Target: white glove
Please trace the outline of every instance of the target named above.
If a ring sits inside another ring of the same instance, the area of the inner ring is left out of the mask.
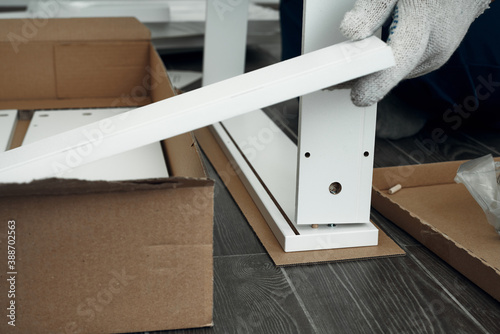
[[[366,38],[374,34],[392,14],[393,18],[388,43],[392,48],[397,66],[364,77],[354,81],[352,88],[351,97],[354,103],[359,106],[366,106],[371,105],[379,101],[395,86],[402,80],[419,76],[426,74],[442,66],[451,56],[458,47],[472,22],[488,8],[491,0],[357,0],[353,9],[346,14],[341,24],[340,30],[348,39],[357,40]]]

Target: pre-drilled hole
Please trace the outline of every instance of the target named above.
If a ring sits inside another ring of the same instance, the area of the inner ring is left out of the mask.
[[[306,158],[309,158],[311,156],[310,152],[306,152],[305,155]]]
[[[340,183],[338,182],[334,182],[330,184],[329,189],[330,193],[334,195],[335,195],[339,194],[342,190],[342,187]]]
[[[368,157],[370,153],[367,151],[365,151],[364,154],[365,157]]]

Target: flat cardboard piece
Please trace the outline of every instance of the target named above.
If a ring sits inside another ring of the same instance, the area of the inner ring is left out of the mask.
[[[459,167],[464,161],[374,169],[372,204],[377,210],[407,232],[496,299],[500,301],[500,236],[487,221],[485,214],[463,184],[455,184],[454,178]],[[401,184],[403,189],[392,195],[388,194],[388,189],[396,184]]]
[[[253,201],[247,191],[231,164],[213,136],[209,128],[203,128],[195,131],[195,135],[202,148],[242,211],[254,231],[277,266],[288,266],[315,263],[365,259],[380,257],[387,257],[402,256],[406,254],[395,242],[386,235],[383,231],[379,230],[379,245],[371,247],[363,247],[328,250],[285,253]]]

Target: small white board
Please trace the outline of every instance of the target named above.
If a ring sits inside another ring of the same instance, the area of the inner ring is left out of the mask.
[[[73,178],[87,180],[95,180],[118,181],[168,177],[168,173],[164,157],[160,143],[158,142],[81,166],[74,168],[59,176],[63,178]],[[114,116],[130,110],[130,108],[110,108],[108,109],[53,110],[41,110],[35,112],[23,142],[23,145],[35,142],[50,136]],[[92,139],[99,140],[100,134],[88,134]]]
[[[15,126],[17,122],[17,110],[0,110],[0,150],[1,152],[5,151],[9,149],[14,132]]]

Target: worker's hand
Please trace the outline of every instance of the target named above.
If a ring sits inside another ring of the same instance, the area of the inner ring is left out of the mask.
[[[348,38],[352,40],[358,40],[366,38],[374,34],[392,14],[392,24],[390,28],[388,43],[392,48],[397,66],[367,76],[354,81],[352,88],[351,97],[354,103],[359,106],[366,106],[371,105],[379,101],[395,86],[402,80],[423,75],[441,67],[451,56],[458,47],[472,22],[488,8],[490,0],[357,0],[353,9],[346,14],[341,24],[341,31]]]

